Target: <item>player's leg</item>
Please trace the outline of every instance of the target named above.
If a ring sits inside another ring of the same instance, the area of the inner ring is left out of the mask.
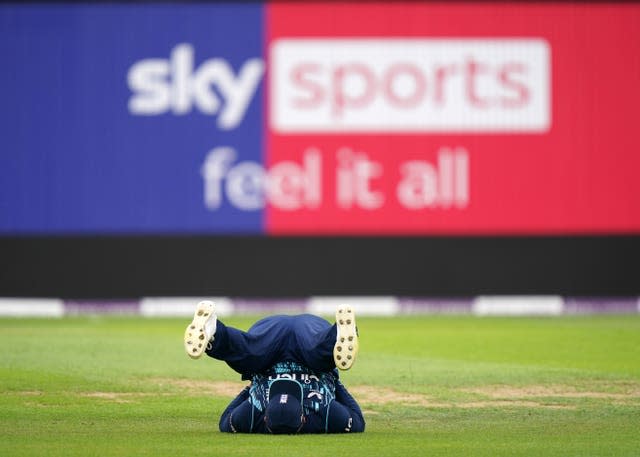
[[[233,369],[245,377],[264,371],[283,358],[282,350],[285,346],[290,334],[288,316],[271,316],[257,322],[246,332],[226,325],[218,319],[215,313],[215,305],[209,301],[202,301],[197,305],[193,320],[185,330],[184,341],[185,351],[190,357],[197,359],[204,353],[211,357],[224,361]]]
[[[288,348],[291,357],[316,371],[327,371],[336,367],[342,370],[348,370],[354,363],[358,350],[358,338],[355,319],[355,314],[351,306],[341,305],[336,309],[336,323],[333,325],[318,316],[308,315],[296,316],[293,326],[293,336]]]
[[[244,376],[242,377],[247,379],[254,374],[263,372],[270,368],[276,363],[283,360],[283,350],[289,337],[289,331],[288,316],[270,316],[255,323],[247,332],[225,325],[219,321],[215,337],[205,352],[209,356],[225,362],[233,369]]]
[[[315,371],[322,372],[329,371],[335,368],[332,354],[336,338],[336,326],[331,324],[323,318],[309,314],[294,316],[291,322],[291,336],[286,348],[285,354],[288,360],[293,360],[310,368]]]

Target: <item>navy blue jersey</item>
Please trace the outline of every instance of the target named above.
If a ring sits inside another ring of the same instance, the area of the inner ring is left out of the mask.
[[[300,433],[340,433],[364,431],[365,423],[360,407],[339,380],[337,370],[318,373],[298,363],[289,361],[278,363],[264,373],[252,377],[251,384],[242,391],[224,411],[220,420],[220,431],[225,432],[258,433],[269,433],[264,422],[265,412],[268,401],[270,384],[277,379],[290,379],[300,384],[303,390],[303,410],[305,421]]]

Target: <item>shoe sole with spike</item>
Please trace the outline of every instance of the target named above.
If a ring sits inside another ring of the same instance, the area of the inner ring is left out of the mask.
[[[187,327],[184,334],[184,345],[187,355],[194,359],[200,358],[206,349],[212,335],[207,335],[205,328],[206,322],[212,318],[216,319],[214,312],[214,303],[210,301],[201,301],[197,305],[192,322]]]
[[[341,370],[347,370],[351,368],[357,356],[359,345],[355,317],[354,311],[352,306],[342,305],[336,309],[336,315],[337,337],[333,352],[334,361],[337,368]]]

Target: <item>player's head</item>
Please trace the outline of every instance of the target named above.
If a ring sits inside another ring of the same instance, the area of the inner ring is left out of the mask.
[[[302,386],[296,381],[287,379],[277,379],[270,384],[269,391],[268,404],[266,408],[265,420],[266,426],[270,433],[277,434],[294,434],[300,431],[305,421],[302,404],[303,392]]]

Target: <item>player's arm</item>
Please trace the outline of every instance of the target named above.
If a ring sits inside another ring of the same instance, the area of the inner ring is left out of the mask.
[[[361,410],[357,402],[346,389],[338,379],[335,385],[335,400],[329,404],[327,415],[327,432],[332,433],[359,432],[363,432],[365,428],[365,421]]]
[[[248,399],[249,399],[249,385],[246,388],[242,390],[236,398],[230,403],[222,414],[219,424],[219,428],[221,432],[231,432],[229,433],[242,432],[247,433],[251,432],[253,417],[253,407]]]

